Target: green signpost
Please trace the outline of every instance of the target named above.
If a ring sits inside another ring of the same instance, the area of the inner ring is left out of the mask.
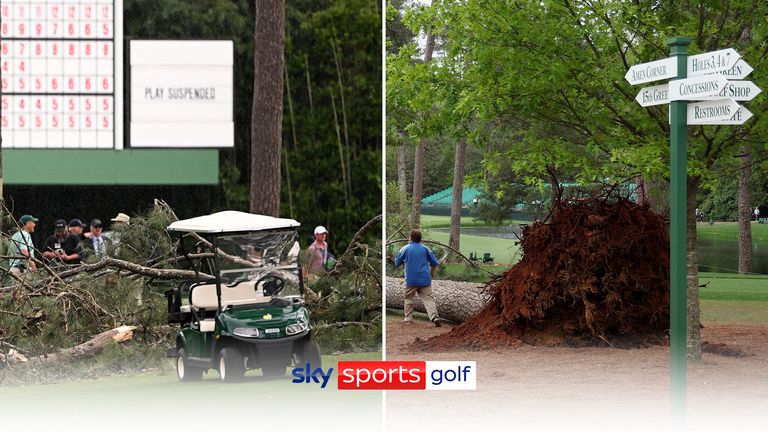
[[[673,412],[684,415],[686,403],[687,357],[687,330],[686,326],[687,308],[686,259],[687,169],[687,100],[678,100],[670,103],[670,184],[670,347],[670,372]],[[687,78],[687,63],[689,38],[672,38],[667,42],[671,49],[671,55],[677,58],[677,79]]]
[[[671,78],[669,83],[642,89],[636,99],[642,107],[669,103],[670,125],[670,372],[671,394],[673,412],[678,421],[684,421],[686,412],[687,386],[687,238],[686,222],[687,212],[687,125],[692,124],[709,124],[713,125],[742,124],[752,116],[746,108],[739,106],[733,99],[750,100],[761,90],[749,82],[725,82],[719,77],[706,78],[706,74],[719,74],[726,78],[743,78],[752,70],[732,48],[688,57],[688,49],[691,39],[686,37],[676,37],[666,41],[670,48],[670,58],[632,66],[624,77],[632,85]],[[688,101],[705,101],[688,103]]]

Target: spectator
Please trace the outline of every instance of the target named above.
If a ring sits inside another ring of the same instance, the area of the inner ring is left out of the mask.
[[[91,221],[89,232],[86,236],[86,238],[83,242],[84,249],[88,251],[89,254],[95,255],[98,259],[102,259],[107,256],[107,240],[103,233],[103,225],[101,220],[96,218]]]
[[[304,267],[305,276],[309,282],[315,282],[320,276],[326,272],[328,261],[333,258],[329,252],[326,240],[328,232],[324,226],[317,226],[314,231],[314,237],[315,239],[307,249],[307,254],[306,263]]]
[[[112,222],[119,223],[125,223],[126,225],[130,224],[130,218],[127,214],[123,213],[119,213],[116,217],[111,219]]]
[[[114,246],[114,253],[116,256],[120,254],[120,234],[119,230],[115,230],[115,227],[119,225],[130,225],[130,218],[127,214],[123,213],[118,213],[117,216],[111,219],[113,223],[112,227],[113,229],[112,231],[104,233],[106,237]]]
[[[409,238],[410,242],[400,250],[395,259],[395,268],[399,267],[404,263],[406,264],[405,271],[406,286],[404,296],[404,320],[407,324],[412,322],[413,306],[413,298],[418,294],[428,314],[430,320],[435,327],[440,327],[443,320],[439,317],[431,286],[435,271],[439,263],[432,251],[421,243],[422,237],[421,232],[417,229],[412,229]]]
[[[60,219],[55,222],[55,229],[54,234],[47,239],[43,250],[43,256],[47,259],[52,260],[57,260],[65,264],[80,264],[79,244],[79,240],[76,235],[70,234],[67,230],[67,224],[65,220]]]
[[[30,215],[23,215],[20,219],[20,230],[11,236],[11,244],[9,248],[9,255],[14,256],[23,256],[28,258],[17,258],[9,260],[9,265],[11,274],[18,276],[29,270],[33,271],[36,270],[36,265],[33,260],[35,251],[31,235],[34,231],[38,219]]]
[[[755,220],[758,221],[759,219],[760,212],[759,207],[756,207],[753,212],[755,217]]]
[[[80,219],[76,218],[70,220],[68,224],[68,229],[70,234],[74,235],[81,241],[85,240],[84,239],[83,231],[84,225]]]

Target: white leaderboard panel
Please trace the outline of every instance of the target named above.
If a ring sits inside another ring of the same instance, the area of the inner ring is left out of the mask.
[[[1,0],[0,5],[0,32],[2,39],[0,46],[0,62],[2,86],[2,135],[4,148],[122,148],[122,0]]]
[[[234,47],[232,41],[174,41],[132,40],[130,44],[131,92],[130,146],[135,148],[144,147],[186,147],[209,148],[234,147],[233,98],[233,65]]]

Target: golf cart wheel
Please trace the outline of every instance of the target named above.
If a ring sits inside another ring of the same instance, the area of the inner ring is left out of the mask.
[[[228,347],[221,350],[219,357],[219,372],[221,380],[225,382],[237,382],[243,379],[245,372],[244,358],[238,349],[232,347]]]
[[[302,366],[309,362],[311,366],[315,368],[322,367],[322,362],[321,353],[318,344],[312,340],[303,340],[297,347],[296,366]]]
[[[201,368],[190,366],[187,362],[185,349],[180,348],[177,353],[177,361],[176,363],[177,377],[182,382],[201,381],[204,370]]]

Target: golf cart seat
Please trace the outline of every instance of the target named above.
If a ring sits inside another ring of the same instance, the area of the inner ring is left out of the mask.
[[[271,298],[259,295],[254,289],[253,284],[245,283],[241,283],[233,287],[222,286],[221,291],[221,304],[223,309],[229,306],[268,302]],[[198,310],[202,309],[209,310],[216,310],[218,305],[217,300],[215,284],[200,284],[192,287],[190,301],[192,308]]]

